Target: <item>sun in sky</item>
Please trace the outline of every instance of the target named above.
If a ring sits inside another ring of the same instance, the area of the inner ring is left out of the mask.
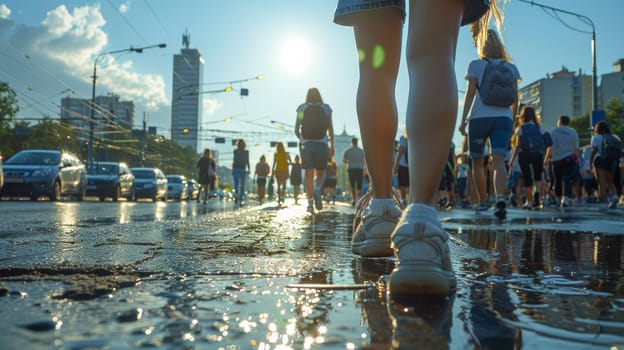
[[[284,39],[280,44],[278,53],[279,55],[279,63],[281,68],[290,73],[300,74],[304,72],[309,68],[311,61],[311,53],[310,44],[308,40],[301,36],[291,36]]]

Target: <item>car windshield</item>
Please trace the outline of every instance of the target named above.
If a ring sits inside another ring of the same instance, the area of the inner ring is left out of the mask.
[[[180,183],[182,182],[180,177],[174,176],[172,177],[167,177],[168,181],[168,182],[173,183]]]
[[[119,172],[119,168],[117,165],[113,164],[95,164],[95,165],[89,168],[88,170],[88,174],[94,174],[113,175],[117,175]]]
[[[153,179],[154,177],[154,172],[151,170],[143,170],[133,169],[132,172],[134,174],[135,178],[148,179]]]
[[[21,152],[16,154],[6,161],[5,164],[10,165],[37,165],[58,166],[60,162],[60,153],[48,152],[36,152],[31,151],[27,152]]]

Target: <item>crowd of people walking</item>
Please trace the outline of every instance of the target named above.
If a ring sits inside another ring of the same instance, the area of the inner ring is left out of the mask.
[[[353,27],[360,81],[357,86],[356,108],[363,150],[355,137],[341,158],[347,169],[355,213],[351,244],[353,252],[363,257],[396,256],[397,263],[388,280],[388,293],[395,297],[419,295],[438,297],[448,295],[455,287],[456,280],[450,261],[449,236],[440,223],[436,210],[450,210],[459,205],[481,211],[491,210],[498,219],[505,220],[509,206],[535,210],[550,204],[566,207],[596,198],[610,208],[617,206],[622,188],[621,164],[622,144],[604,120],[595,124],[588,154],[579,148],[579,138],[567,116],[560,116],[555,129],[545,130],[533,106],[519,106],[518,87],[521,76],[495,29],[490,29],[491,19],[499,29],[503,18],[494,0],[443,1],[439,0],[410,1],[408,12],[403,1],[339,0],[334,19],[337,24]],[[292,160],[281,141],[276,144],[272,167],[268,166],[265,156],[261,157],[254,171],[260,203],[264,200],[267,178],[269,195],[277,181],[277,203],[283,205],[289,177],[298,203],[299,186],[303,185],[308,212],[314,214],[323,209],[322,195],[334,199],[338,172],[331,107],[324,102],[318,88],[310,88],[303,103],[297,109],[295,134],[299,141],[299,155]],[[464,138],[459,155],[452,141],[458,108],[454,63],[459,27],[469,24],[478,57],[469,64],[465,78],[467,84],[458,130]],[[403,25],[408,15],[409,21],[406,55],[410,84],[404,134],[396,141],[398,122],[395,89],[402,48]],[[238,204],[242,203],[245,186],[239,175],[249,171],[249,156],[243,141],[238,144],[234,159],[233,172]]]

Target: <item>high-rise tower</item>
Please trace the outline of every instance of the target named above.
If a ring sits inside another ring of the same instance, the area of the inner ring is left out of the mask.
[[[174,55],[173,68],[173,79],[171,126],[171,139],[178,144],[182,146],[191,146],[195,152],[198,152],[200,139],[199,136],[202,123],[202,108],[201,87],[203,80],[203,73],[204,61],[198,49],[189,49],[190,39],[190,34],[186,30],[183,39],[183,47],[179,54]]]

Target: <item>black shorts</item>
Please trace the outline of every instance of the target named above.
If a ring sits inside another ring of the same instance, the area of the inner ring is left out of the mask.
[[[256,180],[256,184],[259,186],[266,186],[266,177],[258,177]]]
[[[409,167],[399,166],[398,173],[398,179],[399,187],[409,187]]]
[[[331,178],[325,178],[323,186],[325,188],[335,188],[337,184],[337,178],[333,177]]]
[[[348,175],[350,184],[352,188],[360,189],[362,187],[363,177],[363,169],[360,169],[355,168],[351,169],[348,169]]]

